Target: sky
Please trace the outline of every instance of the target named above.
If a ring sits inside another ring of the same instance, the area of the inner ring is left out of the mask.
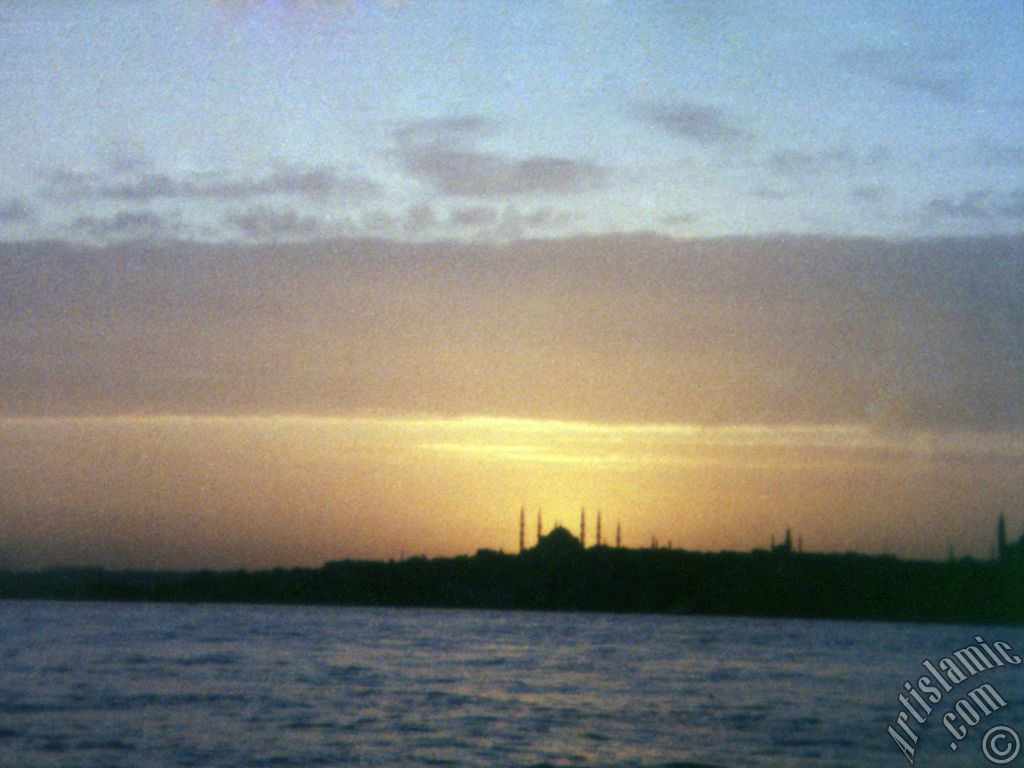
[[[1005,514],[1012,539],[1024,532],[1024,10],[1013,2],[838,3],[693,2],[200,2],[15,4],[0,9],[0,352],[0,568],[63,565],[176,568],[317,565],[331,559],[467,554],[481,547],[517,551],[520,509],[526,508],[532,545],[537,513],[576,532],[583,506],[592,543],[599,509],[607,542],[618,524],[628,546],[667,545],[705,551],[762,547],[791,527],[808,551],[858,551],[915,557],[990,556],[997,516]]]

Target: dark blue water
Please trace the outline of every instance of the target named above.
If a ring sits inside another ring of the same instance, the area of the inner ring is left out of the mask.
[[[1020,629],[720,618],[295,607],[145,605],[0,602],[0,766],[37,766],[488,766],[567,765],[586,766],[850,766],[909,765],[886,731],[900,709],[901,683],[920,675],[922,658],[936,660],[982,636],[1024,649]],[[999,723],[1023,725],[1024,668],[1008,666],[981,674],[942,701],[942,712],[977,683],[991,682],[1010,705],[981,722],[953,753],[938,711],[921,730],[917,765],[984,765],[979,746],[986,727]]]

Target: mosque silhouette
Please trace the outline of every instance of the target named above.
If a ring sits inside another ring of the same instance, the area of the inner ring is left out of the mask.
[[[321,567],[246,571],[169,572],[63,568],[34,572],[0,571],[0,598],[235,603],[264,603],[625,612],[1009,624],[1024,625],[1024,535],[1014,543],[1008,540],[1005,517],[999,517],[993,559],[951,558],[945,561],[904,560],[890,555],[804,552],[788,530],[781,544],[745,552],[698,552],[659,546],[654,536],[648,549],[622,547],[622,528],[617,524],[614,547],[604,543],[599,522],[591,546],[586,546],[586,512],[581,510],[580,537],[558,524],[545,535],[539,513],[535,546],[526,547],[525,509],[520,511],[520,552],[513,554],[482,548],[473,555],[433,558],[418,556],[385,562],[348,560],[330,562]]]

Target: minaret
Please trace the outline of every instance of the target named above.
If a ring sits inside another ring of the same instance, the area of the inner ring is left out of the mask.
[[[789,528],[787,528],[786,531],[784,546],[785,551],[788,553],[792,551],[792,547],[791,532]]]
[[[525,506],[521,506],[519,533],[519,552],[522,553],[525,549]]]
[[[580,543],[582,547],[586,548],[585,523],[585,507],[581,507],[580,526]]]
[[[539,544],[542,538],[542,513],[541,508],[542,507],[538,506],[537,519],[537,540]]]
[[[1001,562],[1005,558],[1006,542],[1006,532],[1004,515],[1000,514],[997,530],[997,537],[998,557]]]
[[[601,537],[601,513],[600,508],[597,512],[596,535],[596,546],[601,546],[602,542]]]
[[[616,532],[616,548],[621,548],[621,523],[617,521]]]

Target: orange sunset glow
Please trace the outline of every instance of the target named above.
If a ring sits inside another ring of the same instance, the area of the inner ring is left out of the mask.
[[[316,565],[328,560],[517,550],[520,509],[577,533],[581,507],[631,547],[659,544],[702,551],[763,548],[790,528],[809,551],[887,553],[910,557],[990,556],[996,522],[1004,514],[1013,541],[1024,528],[1024,193],[1021,187],[1019,8],[954,4],[930,11],[900,7],[683,3],[161,2],[137,15],[95,4],[15,5],[0,18],[8,49],[0,202],[0,569],[69,566],[202,568]]]
[[[526,508],[531,535],[539,509],[546,529],[559,522],[576,532],[581,508],[603,515],[605,542],[620,525],[627,546],[667,545],[700,550],[751,549],[792,527],[809,549],[943,557],[952,543],[962,552],[987,555],[994,516],[1012,508],[1020,490],[1024,439],[1011,426],[1020,409],[1005,357],[1014,327],[1005,290],[1018,262],[994,259],[959,263],[955,243],[935,243],[928,253],[905,255],[888,245],[841,240],[685,243],[638,237],[473,249],[408,246],[385,259],[374,242],[295,247],[289,256],[246,249],[227,255],[196,245],[169,269],[162,254],[145,249],[79,250],[54,258],[38,252],[5,261],[5,285],[21,285],[5,305],[22,323],[6,325],[8,338],[31,326],[38,342],[11,354],[0,437],[4,559],[18,565],[65,563],[167,568],[311,565],[343,557],[391,558],[517,548],[519,509]],[[991,302],[977,306],[961,293],[964,278],[989,287]]]

